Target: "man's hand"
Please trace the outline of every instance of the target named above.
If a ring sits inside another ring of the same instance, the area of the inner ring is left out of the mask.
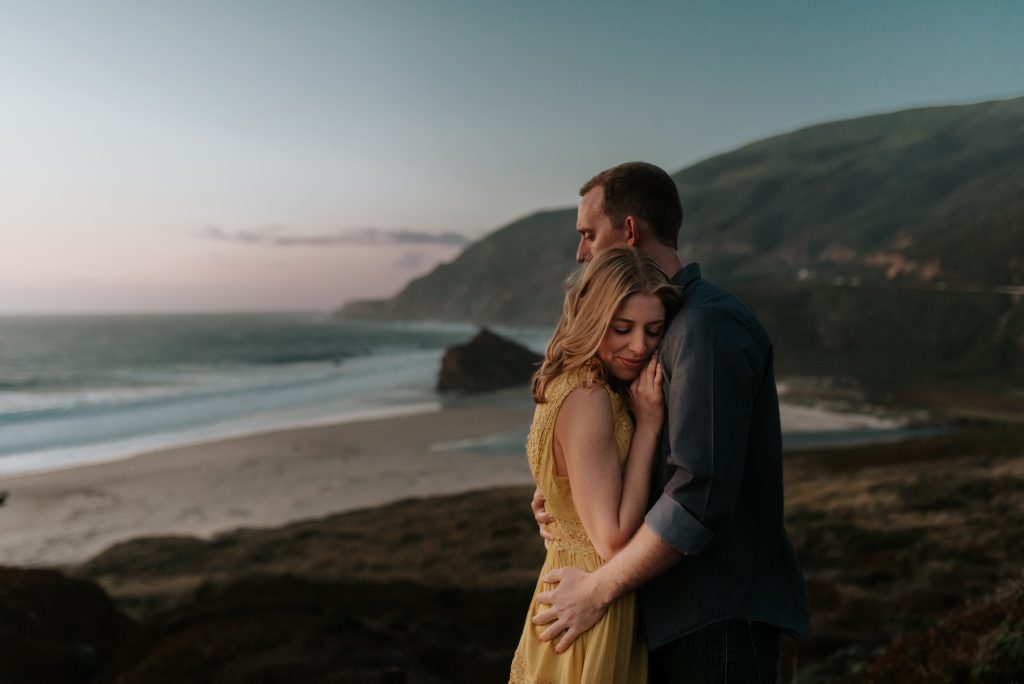
[[[609,602],[601,598],[602,593],[596,590],[598,583],[593,575],[577,568],[567,567],[554,570],[541,578],[542,582],[558,585],[555,589],[538,594],[537,599],[539,604],[549,605],[549,608],[536,614],[531,620],[534,625],[549,625],[540,635],[540,640],[549,641],[562,635],[555,648],[556,653],[563,653],[579,635],[588,630],[605,614]]]
[[[535,491],[531,504],[531,508],[540,531],[540,535],[544,540],[545,548],[549,547],[551,541],[555,539],[554,535],[547,531],[546,525],[554,521],[555,517],[546,511],[545,506],[545,498],[539,487]]]

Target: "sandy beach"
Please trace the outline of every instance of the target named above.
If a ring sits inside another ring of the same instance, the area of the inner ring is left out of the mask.
[[[0,491],[8,492],[7,504],[0,510],[0,564],[29,565],[68,565],[78,563],[121,541],[147,535],[184,535],[207,536],[227,529],[270,526],[415,497],[532,482],[521,453],[496,453],[484,442],[478,451],[473,446],[475,439],[527,430],[533,412],[524,390],[514,395],[493,395],[479,401],[459,401],[436,412],[318,427],[293,429],[148,453],[124,460],[76,468],[0,479]]]
[[[266,527],[379,505],[406,498],[454,493],[502,485],[530,484],[531,480],[522,451],[533,408],[525,388],[448,400],[439,411],[323,426],[297,428],[150,452],[127,459],[48,472],[0,478],[0,491],[9,492],[6,504],[0,511],[0,564],[36,566],[65,566],[80,563],[118,542],[144,536],[185,535],[204,537],[240,527]],[[872,416],[836,413],[817,408],[782,405],[783,428],[794,434],[809,430],[830,430],[855,436],[858,430],[899,427],[897,422]]]

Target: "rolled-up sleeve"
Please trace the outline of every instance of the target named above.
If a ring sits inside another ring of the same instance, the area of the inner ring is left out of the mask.
[[[752,407],[758,384],[757,344],[742,320],[731,311],[711,306],[681,311],[663,348],[661,359],[667,380],[666,393],[667,407],[666,438],[668,481],[644,522],[667,543],[686,555],[698,555],[714,538],[717,530],[733,511],[742,484]]]

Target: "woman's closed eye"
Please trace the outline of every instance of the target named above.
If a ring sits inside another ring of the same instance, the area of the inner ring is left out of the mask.
[[[618,335],[627,335],[633,332],[632,326],[625,327],[619,326],[610,326],[609,330]],[[646,336],[653,337],[660,337],[663,333],[663,328],[659,326],[655,328],[646,328],[644,331]]]

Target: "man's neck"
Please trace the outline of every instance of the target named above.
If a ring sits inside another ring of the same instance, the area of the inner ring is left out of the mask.
[[[647,252],[650,257],[655,261],[659,268],[670,278],[674,276],[681,270],[683,266],[677,252],[670,247],[659,245],[657,249]]]

